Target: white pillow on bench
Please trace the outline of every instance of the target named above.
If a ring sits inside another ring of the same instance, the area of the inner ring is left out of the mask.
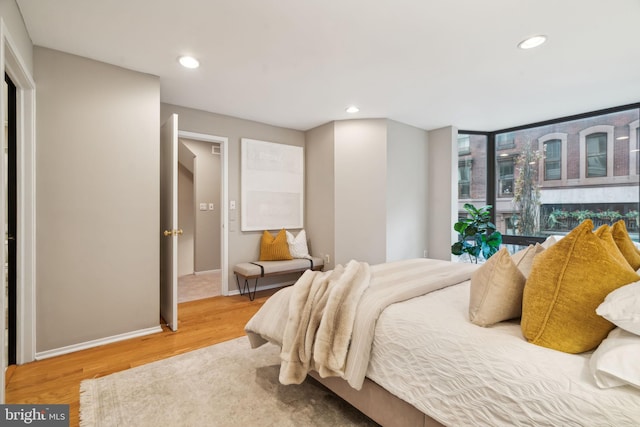
[[[286,230],[287,241],[289,248],[290,253],[293,258],[303,258],[310,259],[311,257],[308,250],[306,233],[304,229],[302,229],[295,238],[292,233]]]

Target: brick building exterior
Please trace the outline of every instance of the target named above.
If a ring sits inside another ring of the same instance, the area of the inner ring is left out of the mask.
[[[577,218],[590,217],[598,224],[606,220],[605,213],[617,212],[620,217],[626,220],[630,229],[637,230],[637,215],[640,196],[639,182],[640,160],[640,137],[638,108],[614,113],[555,124],[496,134],[496,224],[503,233],[517,234],[518,209],[513,202],[515,187],[523,165],[519,160],[528,146],[535,159],[527,166],[533,168],[539,193],[540,208],[538,221],[539,235],[544,236],[573,226],[572,215]],[[486,204],[486,177],[487,135],[459,134],[459,176],[459,212],[464,216],[463,203],[472,203],[477,206]]]

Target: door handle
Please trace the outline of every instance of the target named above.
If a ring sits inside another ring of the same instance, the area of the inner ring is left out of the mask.
[[[181,235],[183,234],[183,230],[182,229],[179,229],[175,230],[164,230],[163,234],[165,237]]]

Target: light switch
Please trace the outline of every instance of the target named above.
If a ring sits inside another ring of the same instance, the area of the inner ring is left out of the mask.
[[[236,202],[235,200],[231,200],[229,204],[229,209],[231,210],[235,210],[236,208]]]
[[[206,211],[207,209],[207,204],[205,203],[200,203],[199,208],[202,211]]]
[[[214,205],[213,203],[209,203],[208,207],[209,209],[209,210],[213,211],[214,209]]]

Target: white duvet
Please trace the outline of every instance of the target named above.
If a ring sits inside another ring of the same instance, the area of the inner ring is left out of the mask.
[[[488,329],[471,324],[468,318],[469,281],[390,306],[382,313],[377,322],[367,377],[443,424],[453,426],[640,426],[640,390],[627,386],[608,389],[599,389],[589,371],[589,353],[578,355],[567,354],[527,343],[523,336],[518,322],[504,322]]]

